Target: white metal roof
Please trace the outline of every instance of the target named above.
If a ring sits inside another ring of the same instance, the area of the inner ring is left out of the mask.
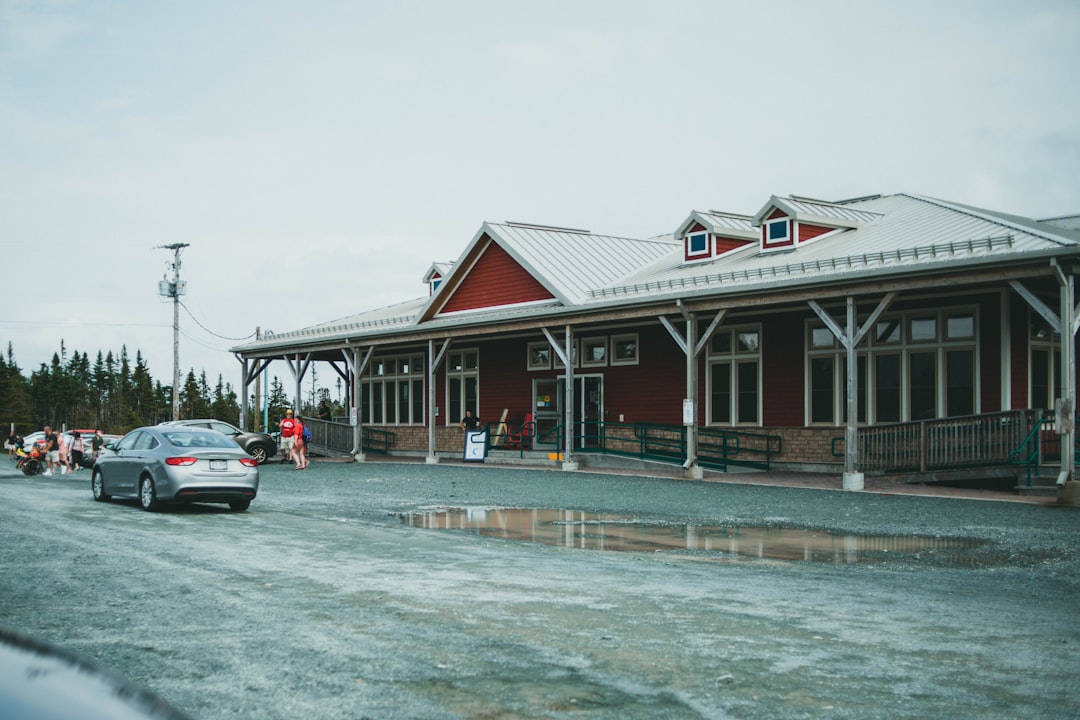
[[[957,265],[1008,265],[1011,261],[1080,253],[1080,232],[1053,224],[916,195],[898,194],[870,197],[841,205],[796,198],[772,198],[763,210],[781,201],[791,210],[804,213],[841,212],[850,224],[785,251],[762,251],[757,241],[710,261],[684,264],[682,243],[669,235],[646,240],[593,234],[585,231],[511,223],[484,223],[462,258],[487,234],[558,297],[547,303],[491,308],[423,321],[425,329],[500,322],[543,314],[555,316],[567,310],[693,296],[718,296],[770,291],[784,285],[819,285],[844,279],[911,275]],[[424,297],[294,331],[272,334],[257,342],[234,348],[236,352],[387,334],[415,328],[424,311],[436,298]],[[719,222],[739,222],[739,215],[712,212]],[[464,271],[460,259],[449,272]]]

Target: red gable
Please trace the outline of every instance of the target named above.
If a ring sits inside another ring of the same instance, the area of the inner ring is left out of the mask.
[[[499,245],[489,240],[481,255],[455,289],[439,311],[443,313],[553,299],[553,295]]]

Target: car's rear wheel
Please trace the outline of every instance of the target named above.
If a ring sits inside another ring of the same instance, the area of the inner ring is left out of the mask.
[[[265,447],[258,445],[251,448],[248,452],[256,461],[260,465],[266,462],[268,458],[268,453]]]
[[[94,470],[92,477],[92,490],[93,496],[96,501],[104,502],[110,500],[110,496],[105,492],[103,476],[100,470]]]
[[[145,476],[140,480],[139,493],[139,500],[141,508],[146,511],[153,511],[157,509],[158,505],[156,497],[156,492],[152,478]]]
[[[229,505],[230,509],[235,512],[241,512],[245,511],[249,508],[250,504],[250,500],[245,499],[230,502]]]

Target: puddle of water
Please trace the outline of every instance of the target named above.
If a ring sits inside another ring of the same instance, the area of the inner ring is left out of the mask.
[[[650,524],[628,516],[596,514],[572,510],[545,508],[445,508],[436,510],[397,515],[402,522],[415,528],[470,531],[484,536],[572,548],[624,552],[653,552],[687,550],[717,553],[716,559],[738,560],[753,559],[824,562],[837,564],[883,562],[891,555],[913,557],[921,553],[962,550],[983,545],[980,540],[918,536],[874,536],[841,534],[788,528],[702,525],[666,525]]]

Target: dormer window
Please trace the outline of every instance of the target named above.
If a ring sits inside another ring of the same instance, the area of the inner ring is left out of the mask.
[[[782,217],[767,221],[763,225],[763,244],[766,249],[774,247],[786,247],[792,245],[791,231],[789,218],[785,217]]]
[[[710,255],[709,237],[708,233],[700,232],[702,233],[694,233],[688,236],[686,242],[686,254],[687,258],[692,258],[706,256]]]

